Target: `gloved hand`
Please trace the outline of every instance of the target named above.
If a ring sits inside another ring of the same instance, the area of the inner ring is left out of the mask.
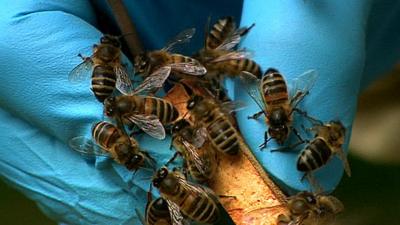
[[[91,4],[84,1],[28,1],[10,4],[3,0],[0,12],[0,70],[2,74],[0,82],[1,128],[6,131],[0,137],[0,174],[12,185],[16,187],[38,203],[40,208],[53,219],[70,224],[139,224],[134,209],[144,209],[149,184],[148,179],[152,172],[140,169],[132,180],[133,174],[110,160],[96,160],[96,168],[67,146],[68,139],[77,136],[88,135],[92,124],[102,119],[102,105],[98,103],[89,88],[89,82],[75,85],[68,82],[68,74],[80,61],[76,54],[90,55],[92,45],[98,42],[101,34],[96,28],[96,17]],[[362,75],[366,55],[364,25],[368,16],[369,6],[352,3],[307,0],[282,2],[244,1],[242,25],[257,24],[242,45],[255,51],[257,61],[264,67],[277,67],[289,80],[307,69],[317,69],[321,77],[304,103],[309,113],[325,121],[336,117],[331,112],[338,112],[338,116],[350,128],[354,113],[360,82],[365,79]],[[181,30],[194,26],[201,32],[210,13],[215,19],[228,14],[240,18],[241,2],[221,1],[217,4],[212,1],[193,2],[178,0],[165,2],[125,1],[142,38],[149,49],[161,48],[166,41]],[[258,110],[252,106],[238,114],[239,124],[247,141],[267,170],[290,188],[302,190],[306,187],[300,182],[294,166],[296,154],[260,152],[257,147],[263,139],[263,135],[257,136],[252,133],[261,134],[266,129],[264,124],[247,120],[247,116]],[[147,150],[157,161],[160,167],[174,154],[169,149],[170,140],[158,141],[145,136],[139,139],[142,148]],[[318,178],[327,190],[332,190],[340,179],[342,168],[340,162],[335,160],[319,173]],[[248,99],[245,93],[232,86],[235,99]],[[201,46],[203,35],[198,35],[193,41],[193,50]],[[96,2],[96,6],[107,12],[105,2]],[[321,98],[325,99],[315,107],[311,104]],[[382,43],[373,38],[367,44],[377,44]],[[386,37],[383,31],[379,37]]]

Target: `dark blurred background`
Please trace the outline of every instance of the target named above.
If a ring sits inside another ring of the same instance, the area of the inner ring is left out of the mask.
[[[349,160],[351,165],[353,174],[351,178],[344,177],[340,185],[334,193],[345,204],[345,211],[337,219],[335,225],[365,225],[400,224],[400,140],[399,136],[400,126],[400,64],[393,71],[367,89],[360,97],[359,106],[353,129],[353,133],[350,147],[351,153]],[[44,225],[57,224],[44,216],[33,202],[7,185],[0,178],[0,224],[9,225]]]

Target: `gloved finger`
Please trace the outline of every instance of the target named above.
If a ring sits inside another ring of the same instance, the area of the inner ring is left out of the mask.
[[[139,204],[144,205],[145,201],[140,202],[129,193],[129,187],[118,178],[114,171],[109,169],[100,171],[84,161],[81,156],[71,151],[66,145],[25,121],[5,111],[0,108],[0,128],[4,131],[0,137],[0,176],[37,203],[44,213],[54,220],[71,224],[133,224],[137,219],[133,207]]]
[[[364,62],[364,43],[365,37],[364,26],[368,13],[368,5],[362,2],[326,1],[266,1],[245,1],[241,24],[246,25],[256,22],[256,27],[248,34],[242,46],[255,51],[255,60],[264,68],[272,67],[278,69],[286,78],[289,83],[301,74],[307,70],[314,69],[320,74],[309,95],[304,99],[300,108],[320,120],[327,122],[331,120],[341,120],[347,129],[346,150],[351,131],[351,127],[354,116]],[[296,163],[299,149],[288,152],[272,152],[268,151],[279,147],[270,142],[268,150],[261,152],[258,147],[264,140],[264,132],[267,128],[262,118],[258,120],[248,120],[247,116],[254,114],[260,110],[241,86],[237,84],[235,90],[236,98],[251,103],[251,106],[237,113],[240,128],[243,135],[257,157],[270,174],[289,191],[311,189],[307,181],[301,182],[303,174],[296,170]],[[322,185],[324,191],[330,192],[334,189],[342,177],[343,167],[339,159],[335,157],[326,166],[315,173],[317,181]],[[286,144],[298,142],[292,131],[292,136]],[[304,137],[305,135],[302,128],[296,127]],[[305,119],[299,119],[297,125],[304,123]]]
[[[398,24],[400,20],[400,6],[398,1],[390,0],[384,1],[372,1],[371,9],[366,30],[366,55],[364,75],[361,84],[361,90],[365,89],[368,85],[385,73],[392,69],[394,64],[397,63],[400,57],[400,31],[398,28]]]
[[[99,40],[101,33],[86,21],[94,22],[95,18],[89,2],[76,1],[72,2],[68,1],[43,1],[39,4],[35,1],[25,1],[14,4],[3,4],[0,14],[1,23],[0,28],[0,41],[2,48],[0,60],[1,70],[4,75],[0,79],[0,105],[6,110],[39,128],[46,133],[65,143],[72,137],[85,134],[90,128],[91,123],[102,118],[102,105],[96,101],[90,89],[90,79],[79,84],[73,84],[68,81],[68,75],[71,70],[82,61],[76,54],[81,53],[87,56],[91,55],[91,46]]]
[[[84,179],[72,175],[63,183],[53,183],[52,176],[57,176],[66,171],[75,170],[80,174],[80,168],[76,166],[76,162],[83,162],[81,157],[66,146],[69,139],[76,136],[89,135],[92,123],[102,119],[102,105],[96,101],[90,89],[90,79],[85,83],[75,85],[68,82],[68,73],[82,61],[77,56],[78,52],[87,55],[91,55],[91,46],[99,40],[101,33],[85,21],[72,13],[83,14],[82,18],[94,21],[86,15],[92,15],[90,5],[79,2],[74,3],[42,1],[40,5],[32,2],[3,6],[1,13],[0,37],[2,48],[0,60],[1,71],[8,76],[1,76],[1,92],[0,103],[3,109],[36,129],[47,142],[43,143],[39,142],[35,136],[27,136],[25,142],[29,143],[22,152],[27,155],[32,154],[39,158],[45,158],[42,163],[38,162],[33,164],[41,169],[47,161],[47,151],[51,151],[55,148],[59,149],[58,154],[66,156],[65,163],[51,164],[55,173],[38,173],[35,178],[62,189],[64,185],[77,186],[77,192],[71,195],[78,200],[85,196],[82,208],[78,207],[65,207],[69,200],[68,196],[58,197],[59,205],[53,205],[47,202],[46,198],[37,198],[41,205],[45,205],[44,209],[54,218],[67,221],[71,224],[92,224],[92,220],[106,221],[115,219],[109,214],[125,211],[126,215],[122,216],[119,224],[134,220],[134,206],[144,207],[145,201],[139,201],[133,196],[127,197],[132,190],[145,197],[145,192],[134,186],[126,187],[114,196],[107,190],[112,188],[125,187],[121,184],[109,187],[103,183],[113,179],[121,183],[120,178],[110,170],[103,170],[99,176],[92,179],[102,179],[93,190],[95,194],[90,196],[91,188],[83,191],[81,187],[87,183],[88,177]],[[17,182],[12,183],[29,194],[30,183],[25,178]],[[37,188],[37,196],[46,196],[46,188]],[[27,165],[15,161],[8,166],[23,167]],[[113,200],[126,209],[118,211],[118,207],[109,202]],[[12,177],[12,169],[4,171],[4,176]],[[11,160],[12,154],[1,157],[6,161]],[[7,148],[12,148],[11,142],[4,142]],[[8,118],[4,118],[2,123],[8,123]],[[112,200],[107,200],[108,196],[113,196]],[[94,213],[88,215],[84,210]],[[98,197],[107,194],[107,198]],[[69,214],[77,214],[69,218]],[[56,147],[50,144],[56,142]],[[74,11],[75,7],[81,9]],[[91,197],[95,203],[90,202]],[[127,200],[118,199],[122,197]],[[106,220],[101,219],[108,216]]]

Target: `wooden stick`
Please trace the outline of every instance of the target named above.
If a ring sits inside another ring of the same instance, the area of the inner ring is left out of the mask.
[[[122,0],[107,0],[107,1],[111,8],[114,16],[116,20],[122,35],[128,34],[130,35],[123,36],[128,46],[130,52],[132,56],[134,56],[138,54],[143,52],[142,44],[140,40],[137,32],[133,22],[132,22],[126,9],[122,2]]]

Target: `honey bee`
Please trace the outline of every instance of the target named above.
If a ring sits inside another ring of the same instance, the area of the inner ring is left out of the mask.
[[[107,116],[116,120],[119,125],[123,124],[130,125],[134,124],[151,136],[158,139],[165,139],[165,130],[163,125],[167,126],[172,124],[179,118],[179,111],[168,101],[160,98],[147,96],[127,95],[122,96],[110,97],[104,101],[104,111]]]
[[[219,203],[214,193],[208,188],[188,182],[183,175],[183,174],[176,170],[171,172],[165,167],[160,168],[152,180],[153,186],[159,189],[161,197],[170,202],[175,207],[170,207],[174,214],[179,211],[186,217],[196,222],[214,224],[219,218],[219,209],[218,207]]]
[[[340,200],[333,196],[327,195],[313,194],[309,192],[301,192],[293,196],[289,197],[287,205],[289,210],[289,215],[280,214],[278,217],[278,225],[325,225],[329,224],[334,220],[335,216],[344,210],[344,206]]]
[[[91,85],[92,85],[91,89],[98,101],[102,102],[113,93],[115,88],[124,94],[130,93],[132,88],[132,83],[125,69],[121,64],[121,44],[118,37],[108,35],[104,35],[100,40],[100,44],[95,44],[93,47],[93,54],[89,57],[85,57],[80,54],[78,56],[82,58],[83,62],[81,63],[72,70],[69,75],[69,81],[74,82],[78,82],[87,79],[91,73],[92,74]]]
[[[236,76],[240,74],[244,71],[250,73],[259,78],[261,77],[261,68],[257,63],[249,58],[250,54],[245,50],[236,50],[234,49],[239,43],[242,37],[248,33],[253,28],[255,24],[253,24],[249,27],[243,27],[237,29],[233,17],[221,18],[216,24],[214,24],[211,30],[206,36],[205,43],[205,47],[199,51],[199,53],[194,57],[199,60],[207,69],[207,77],[221,79],[220,75],[225,75]],[[207,28],[206,32],[208,32]]]
[[[327,164],[328,161],[336,154],[343,162],[344,168],[346,172],[349,177],[351,176],[351,170],[345,153],[343,149],[343,145],[345,140],[345,135],[346,129],[343,124],[339,121],[331,121],[325,124],[321,123],[312,127],[311,130],[315,132],[315,137],[310,141],[303,140],[299,143],[307,142],[307,144],[300,154],[297,161],[297,169],[305,174],[315,186],[315,181],[313,181],[313,178],[310,173],[318,169]]]
[[[189,225],[180,212],[178,206],[172,202],[161,197],[154,200],[152,199],[151,188],[147,195],[147,199],[148,198],[145,210],[145,218],[142,217],[138,209],[135,209],[136,213],[139,217],[143,225],[181,225],[186,224],[184,225]]]
[[[194,28],[191,29],[188,29],[181,32],[162,49],[160,50],[151,51],[137,55],[134,60],[134,65],[135,73],[142,74],[145,78],[143,82],[140,87],[150,85],[154,89],[162,88],[161,87],[172,72],[177,73],[188,75],[192,75],[196,76],[203,75],[207,72],[205,68],[195,59],[179,54],[170,53],[176,45],[187,42],[191,39],[195,32]]]
[[[317,77],[317,74],[315,70],[310,70],[299,76],[294,82],[292,90],[293,93],[289,94],[289,89],[282,74],[277,71],[276,69],[270,68],[265,73],[261,80],[257,79],[251,73],[242,73],[241,79],[248,93],[261,109],[261,111],[247,118],[252,119],[256,119],[264,113],[266,123],[269,127],[264,136],[264,141],[260,146],[261,149],[265,148],[271,139],[275,139],[279,145],[282,145],[289,135],[291,130],[300,140],[302,140],[296,129],[292,126],[293,116],[293,112],[297,112],[302,115],[307,116],[305,112],[296,107],[309,92]]]
[[[231,116],[228,114],[235,110],[239,110],[245,106],[240,102],[225,102],[218,104],[213,98],[205,98],[201,96],[195,95],[187,102],[187,107],[196,124],[196,127],[204,127],[206,130],[207,136],[213,147],[219,151],[231,155],[237,155],[241,147],[241,140],[243,140],[234,125]]]
[[[183,119],[174,124],[173,129],[172,144],[178,152],[174,156],[170,161],[174,160],[175,157],[179,154],[183,156],[184,160],[184,168],[188,168],[190,174],[192,178],[198,182],[203,183],[211,179],[214,175],[216,171],[217,161],[215,150],[207,142],[207,132],[204,127],[197,129],[190,125],[188,121]]]
[[[139,168],[144,166],[146,159],[152,159],[147,153],[141,150],[136,140],[128,137],[125,133],[112,124],[104,121],[95,123],[92,127],[92,137],[96,144],[101,147],[100,149],[95,147],[91,140],[81,136],[73,138],[70,140],[69,144],[71,148],[79,152],[87,155],[96,156],[110,156],[117,162],[125,166],[129,170],[136,170]],[[147,161],[150,163],[152,161]]]

